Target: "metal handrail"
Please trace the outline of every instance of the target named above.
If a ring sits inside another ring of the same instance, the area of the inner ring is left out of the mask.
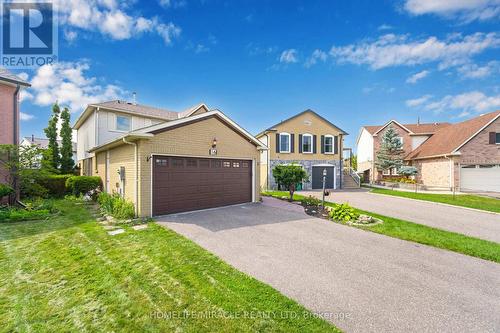
[[[355,172],[353,168],[349,166],[345,166],[344,169],[344,171],[348,171],[347,172],[354,180],[358,186],[361,186],[361,180],[359,175]]]

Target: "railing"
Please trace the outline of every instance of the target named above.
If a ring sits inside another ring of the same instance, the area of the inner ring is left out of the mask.
[[[359,186],[361,185],[361,180],[359,176],[355,171],[354,169],[349,166],[345,166],[344,169],[344,174],[347,175],[351,176],[356,183],[358,187]]]

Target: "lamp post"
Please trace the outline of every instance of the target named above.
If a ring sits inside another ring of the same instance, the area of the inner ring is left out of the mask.
[[[325,187],[327,172],[326,167],[323,171],[323,179],[322,190],[323,188],[322,195],[322,209],[324,209],[325,195]]]

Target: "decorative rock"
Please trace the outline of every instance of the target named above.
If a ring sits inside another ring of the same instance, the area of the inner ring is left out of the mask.
[[[149,227],[148,226],[147,224],[141,224],[143,225],[138,225],[132,226],[132,229],[137,230],[143,230]]]
[[[115,229],[117,230],[108,231],[108,234],[112,236],[123,233],[126,231],[123,229]]]

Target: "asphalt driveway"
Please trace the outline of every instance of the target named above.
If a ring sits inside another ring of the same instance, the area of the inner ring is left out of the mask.
[[[191,239],[238,269],[272,286],[314,312],[322,315],[346,332],[500,332],[500,265],[495,263],[397,239],[310,217],[298,210],[274,199],[265,198],[265,204],[250,204],[162,217],[158,219],[159,223]]]
[[[366,189],[356,189],[354,190],[344,190],[331,193],[327,200],[331,202],[342,203],[347,202],[354,207],[364,210],[379,214],[434,227],[500,243],[500,215],[483,212],[457,207],[447,206],[434,203],[371,193]],[[304,191],[299,194],[306,195],[314,195],[320,198],[321,192],[308,192]]]

